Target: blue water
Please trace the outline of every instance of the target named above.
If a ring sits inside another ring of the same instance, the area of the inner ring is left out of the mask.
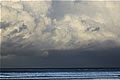
[[[120,80],[120,71],[118,70],[119,71],[115,70],[116,71],[110,70],[112,71],[108,70],[110,71],[104,70],[87,70],[83,71],[85,70],[75,71],[71,70],[67,70],[67,73],[64,69],[63,72],[61,68],[61,70],[57,70],[57,71],[53,69],[51,72],[51,70],[35,71],[4,71],[0,72],[0,79],[4,80],[7,79],[7,80],[22,79],[24,80],[29,79],[27,80],[31,79],[36,80],[34,79],[44,80],[42,79],[56,80],[60,79],[63,80],[67,80],[65,79],[69,80],[70,79],[75,80],[75,79],[79,80],[83,79],[88,80],[86,79],[95,80],[93,79],[97,80],[95,79],[101,80],[99,79],[107,80],[105,79],[110,80],[110,79],[115,80]]]

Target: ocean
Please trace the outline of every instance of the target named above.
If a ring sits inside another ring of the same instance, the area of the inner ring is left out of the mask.
[[[0,71],[0,80],[120,80],[120,69],[95,69],[79,68],[2,68]]]

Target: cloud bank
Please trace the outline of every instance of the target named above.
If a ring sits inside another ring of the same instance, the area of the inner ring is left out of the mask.
[[[120,46],[120,16],[120,2],[99,2],[69,1],[59,1],[61,2],[53,1],[49,1],[29,2],[19,1],[17,2],[2,2],[1,7],[2,5],[2,11],[0,32],[2,33],[1,37],[2,51],[2,55],[6,56],[7,55],[11,55],[9,54],[10,52],[13,57],[13,54],[16,55],[16,53],[25,53],[32,52],[37,55],[44,56],[50,54],[46,51],[53,50],[65,50],[78,49],[82,50],[83,49],[90,50],[94,50],[108,48],[113,47]]]

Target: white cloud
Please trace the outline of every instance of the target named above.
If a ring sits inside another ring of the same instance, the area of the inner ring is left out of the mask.
[[[25,49],[23,48],[29,45],[34,42],[34,44],[37,40],[36,34],[37,35],[38,33],[39,37],[41,37],[40,34],[43,29],[47,27],[45,26],[48,25],[50,21],[49,17],[48,19],[47,17],[48,9],[50,8],[51,2],[47,2],[43,1],[45,2],[2,2],[2,20],[1,24],[2,24],[1,28],[2,32],[1,39],[2,37],[2,43],[6,43],[2,45],[2,47],[8,49],[8,51],[14,49],[14,48],[19,50],[20,49]],[[8,44],[11,44],[12,47],[8,46]],[[20,44],[23,47],[19,48]],[[40,31],[37,31],[38,30]]]
[[[64,49],[64,48],[68,49],[66,48],[73,48],[88,47],[88,45],[97,41],[97,42],[101,42],[101,43],[107,40],[116,40],[118,36],[115,34],[109,31],[107,31],[103,28],[106,27],[104,24],[99,23],[94,20],[89,19],[85,19],[83,16],[67,15],[63,18],[63,20],[56,22],[56,36],[53,37],[53,39],[57,42],[55,43],[59,43],[60,41],[59,47]]]
[[[53,3],[49,1],[41,1],[39,2],[10,2],[12,3],[4,2],[2,4],[2,28],[1,26],[2,34],[2,43],[4,43],[3,48],[5,48],[9,51],[13,49],[20,50],[27,48],[34,49],[39,53],[40,51],[45,54],[43,55],[48,55],[48,54],[47,50],[66,49],[87,48],[95,44],[94,48],[98,47],[98,45],[102,48],[104,48],[116,46],[120,46],[120,22],[119,24],[120,18],[120,14],[119,16],[120,9],[119,2],[73,2],[75,1],[68,2],[64,2],[56,3],[56,6],[53,6],[54,2]],[[110,44],[105,45],[103,44],[107,41],[112,41],[116,43],[117,44],[109,45]],[[58,14],[55,15],[55,13],[59,13],[63,14],[62,16]],[[52,14],[54,17],[53,19],[51,16]],[[12,47],[9,46],[12,45]],[[28,50],[30,49],[25,49]]]

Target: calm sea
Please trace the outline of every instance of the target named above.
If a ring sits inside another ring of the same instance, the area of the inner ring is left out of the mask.
[[[24,80],[36,80],[34,79],[42,80],[46,80],[44,79],[49,80],[120,80],[120,69],[94,69],[76,68],[72,69],[74,68],[2,68],[0,71],[0,80],[21,80],[19,79]]]

